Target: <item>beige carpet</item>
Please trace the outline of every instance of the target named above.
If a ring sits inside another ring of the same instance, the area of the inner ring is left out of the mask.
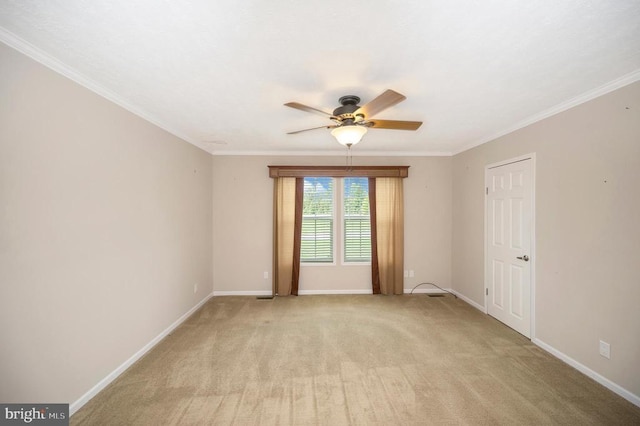
[[[72,425],[188,425],[192,424],[235,425],[520,425],[640,425],[640,409],[538,348],[522,336],[452,296],[433,298],[421,294],[398,296],[351,295],[328,296],[306,296],[259,300],[252,297],[215,297],[71,418]]]

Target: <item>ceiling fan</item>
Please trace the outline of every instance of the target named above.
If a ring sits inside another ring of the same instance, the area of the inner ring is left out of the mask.
[[[348,95],[338,98],[341,106],[335,109],[332,114],[295,102],[290,102],[283,105],[296,109],[321,115],[332,120],[335,124],[300,130],[287,133],[294,134],[322,128],[332,129],[331,134],[343,145],[350,147],[358,143],[369,128],[401,130],[417,130],[423,122],[415,121],[406,121],[375,119],[374,115],[406,99],[405,96],[392,90],[387,90],[380,95],[363,106],[358,105],[361,99],[354,95]]]

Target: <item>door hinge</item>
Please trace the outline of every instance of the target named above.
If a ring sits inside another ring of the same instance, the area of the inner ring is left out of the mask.
[[[489,291],[489,290],[490,289],[486,288],[486,292],[485,292],[488,297]]]
[[[486,195],[488,195],[488,187],[486,187]]]

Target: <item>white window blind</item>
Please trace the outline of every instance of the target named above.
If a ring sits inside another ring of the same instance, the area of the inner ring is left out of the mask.
[[[300,260],[306,263],[333,263],[334,231],[334,179],[329,177],[304,177],[303,217],[302,222],[301,247]]]
[[[367,262],[371,261],[371,226],[369,212],[368,181],[366,177],[343,178],[343,226],[344,262]]]

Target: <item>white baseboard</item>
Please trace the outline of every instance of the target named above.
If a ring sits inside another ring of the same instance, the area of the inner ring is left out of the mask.
[[[268,291],[214,291],[212,296],[268,296],[272,295],[272,292],[267,290]]]
[[[70,417],[84,405],[112,382],[133,364],[149,351],[176,328],[180,325],[211,298],[213,294],[207,296],[196,305],[184,314],[152,340],[103,379],[77,400],[69,405],[69,413]]]
[[[372,294],[372,289],[353,289],[351,290],[299,290],[299,295],[334,295],[363,294]]]
[[[486,309],[485,306],[479,304],[471,299],[460,293],[452,289],[446,289],[457,295],[457,297],[484,313],[486,313]]]
[[[299,290],[299,295],[317,295],[340,294],[372,294],[372,290],[360,289],[353,290]],[[259,296],[272,295],[271,291],[214,291],[212,296]]]
[[[416,288],[413,292],[413,294],[422,293],[433,293],[446,294],[449,292],[455,295],[459,298],[473,307],[479,310],[484,313],[486,313],[485,306],[481,305],[460,293],[450,288],[444,289],[446,291],[443,291],[437,288]],[[405,289],[405,293],[411,293],[411,289]]]
[[[636,395],[610,380],[594,371],[572,358],[548,344],[535,337],[531,342],[538,346],[584,374],[604,386],[633,404],[640,407],[640,396]]]
[[[350,289],[346,290],[340,289],[328,289],[326,290],[299,290],[299,295],[329,295],[352,294],[372,294],[372,289]],[[212,296],[256,296],[271,295],[271,291],[214,291]],[[413,291],[413,294],[424,293],[434,293],[447,294],[446,290],[455,293],[458,297],[463,298],[451,289],[446,289],[443,291],[437,288],[418,288]],[[407,288],[404,289],[404,294],[410,294],[413,289]],[[474,303],[474,302],[466,300],[468,303]],[[482,310],[483,308],[478,308]]]
[[[444,291],[438,288],[414,288],[416,289],[409,288],[405,288],[404,290],[404,294],[447,294],[448,289],[446,289],[447,291]]]

